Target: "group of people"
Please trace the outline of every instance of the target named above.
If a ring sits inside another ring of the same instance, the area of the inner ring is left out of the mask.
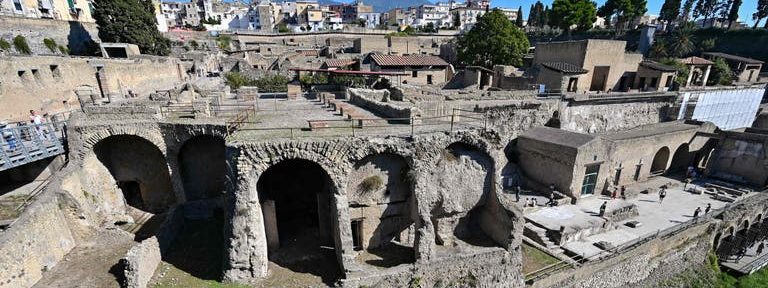
[[[19,147],[19,139],[16,137],[24,137],[21,135],[16,135],[13,131],[10,126],[7,122],[0,122],[0,135],[7,145],[7,150],[12,151],[16,151]],[[34,110],[30,110],[29,121],[30,124],[33,125],[34,131],[30,131],[36,134],[38,139],[43,140],[43,139],[48,140],[50,137],[49,132],[43,125],[45,119]]]
[[[549,186],[548,200],[549,201],[544,204],[546,206],[550,206],[555,205],[555,197],[556,189],[554,183]],[[524,207],[533,207],[538,206],[538,201],[536,198],[532,197],[533,198],[526,198],[525,201]],[[518,202],[520,202],[520,194],[522,190],[520,186],[516,186],[515,191],[515,195],[517,203]]]

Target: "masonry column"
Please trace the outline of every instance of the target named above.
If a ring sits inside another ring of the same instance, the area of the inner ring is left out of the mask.
[[[181,176],[181,171],[179,161],[178,162],[179,149],[167,149],[167,157],[166,162],[168,163],[171,181],[172,187],[174,191],[175,198],[178,204],[185,203],[187,200],[186,194],[184,190],[183,180]]]
[[[340,269],[346,276],[346,272],[356,270],[353,256],[350,254],[353,250],[352,232],[348,206],[348,200],[343,190],[339,190],[340,193],[335,193],[330,201],[332,201],[331,205],[332,215],[335,215],[335,221],[332,220],[334,228],[334,238],[336,250],[336,254]]]
[[[229,226],[225,227],[227,240],[226,247],[223,280],[244,283],[268,276],[268,248],[262,209],[258,197],[257,186],[258,174],[248,172],[239,172],[236,180],[229,180],[236,182],[229,185],[231,194],[227,200],[227,222]],[[237,170],[248,169],[247,164],[238,164]],[[232,179],[232,175],[227,175]]]

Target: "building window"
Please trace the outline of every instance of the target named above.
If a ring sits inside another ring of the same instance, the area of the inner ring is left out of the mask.
[[[21,0],[13,0],[14,8],[17,12],[23,12],[23,7],[21,3]]]
[[[567,92],[576,92],[577,88],[578,78],[576,77],[570,77],[569,80],[567,88]]]
[[[671,87],[673,82],[673,78],[674,76],[672,75],[668,75],[670,76],[667,76],[665,87]]]
[[[50,65],[49,67],[53,78],[60,78],[61,76],[60,70],[58,65]]]
[[[658,78],[654,77],[652,79],[651,77],[650,85],[648,85],[652,88],[656,88],[657,86],[657,84]]]
[[[412,70],[412,76],[413,78],[418,77],[418,71],[414,70],[413,72]]]

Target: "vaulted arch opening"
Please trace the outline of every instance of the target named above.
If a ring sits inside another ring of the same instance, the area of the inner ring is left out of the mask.
[[[141,137],[132,135],[114,135],[103,139],[94,145],[93,150],[97,158],[109,171],[123,194],[126,204],[143,211],[153,213],[162,213],[172,206],[176,201],[172,187],[168,168],[166,160],[159,148],[149,141]]]
[[[257,186],[263,214],[270,261],[280,266],[295,272],[308,273],[321,277],[327,283],[331,283],[337,279],[340,272],[336,254],[336,247],[333,234],[338,229],[332,223],[335,219],[331,203],[335,188],[329,174],[317,163],[302,159],[288,159],[273,165],[260,175]]]
[[[348,177],[347,189],[354,250],[360,251],[357,256],[358,261],[381,267],[390,267],[405,263],[410,263],[414,261],[415,226],[412,216],[416,214],[409,176],[410,167],[403,157],[395,154],[387,153],[383,153],[368,156],[356,163],[355,168]]]
[[[661,174],[665,172],[667,168],[667,163],[669,162],[670,152],[668,147],[664,146],[658,150],[653,159],[650,172],[653,174]]]
[[[226,168],[225,141],[220,137],[204,135],[194,137],[185,142],[179,151],[178,160],[183,186],[187,201],[192,201],[216,197],[223,194],[225,187]]]

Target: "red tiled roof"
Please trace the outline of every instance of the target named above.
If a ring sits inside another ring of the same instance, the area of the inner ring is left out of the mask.
[[[445,61],[439,57],[435,56],[410,55],[406,56],[373,54],[371,57],[376,64],[380,66],[448,66],[449,64]]]
[[[325,62],[325,66],[330,67],[342,67],[354,64],[357,61],[353,59],[327,59]]]
[[[681,63],[688,65],[710,65],[714,63],[710,61],[699,57],[693,56],[686,58],[680,60]]]

